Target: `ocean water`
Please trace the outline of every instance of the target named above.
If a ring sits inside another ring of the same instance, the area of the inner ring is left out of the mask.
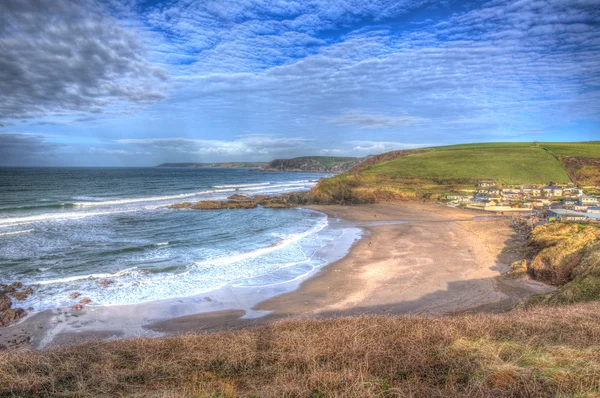
[[[303,276],[325,263],[315,253],[341,234],[341,230],[329,227],[327,217],[322,213],[301,209],[249,209],[206,211],[169,209],[168,205],[185,201],[222,200],[234,193],[250,195],[309,190],[323,174],[303,173],[268,173],[242,169],[145,168],[0,168],[0,282],[21,281],[34,289],[34,295],[18,305],[39,311],[74,304],[68,295],[74,291],[92,299],[92,305],[121,305],[202,294],[227,285],[250,287],[282,283]],[[105,287],[100,283],[108,278],[115,282]]]

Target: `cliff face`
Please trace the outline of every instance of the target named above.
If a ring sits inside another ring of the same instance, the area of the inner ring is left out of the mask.
[[[336,173],[340,173],[348,170],[361,162],[362,158],[340,157],[297,157],[299,158],[287,159],[277,159],[270,162],[269,165],[263,168],[264,171],[296,171],[313,172]]]
[[[585,226],[566,223],[558,223],[536,228],[530,235],[528,246],[533,255],[531,262],[527,265],[528,271],[534,278],[550,284],[557,285],[558,289],[552,293],[532,297],[531,303],[560,304],[573,303],[596,300],[600,299],[600,228],[592,225]]]

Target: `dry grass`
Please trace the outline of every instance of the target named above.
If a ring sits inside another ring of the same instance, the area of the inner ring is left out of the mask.
[[[538,308],[501,315],[479,315],[438,318],[368,316],[322,320],[293,320],[245,330],[164,338],[116,341],[34,351],[0,353],[0,396],[53,396],[76,397],[106,396],[207,397],[251,396],[264,397],[351,397],[382,396],[430,397],[443,396],[500,397],[600,396],[600,303],[589,304],[556,308]]]

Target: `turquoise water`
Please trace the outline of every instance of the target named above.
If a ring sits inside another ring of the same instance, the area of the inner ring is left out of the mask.
[[[248,195],[306,190],[324,175],[307,173],[266,173],[243,169],[116,168],[96,169],[26,169],[0,168],[0,281],[21,281],[34,288],[34,295],[19,305],[40,310],[74,304],[68,295],[75,291],[93,300],[93,305],[121,305],[200,294],[225,286],[258,286],[284,282],[306,274],[325,262],[314,253],[342,233],[329,227],[325,214],[301,209],[250,209],[209,211],[173,210],[168,205],[184,201],[221,200],[236,192]],[[100,282],[109,279],[115,282],[103,287]]]

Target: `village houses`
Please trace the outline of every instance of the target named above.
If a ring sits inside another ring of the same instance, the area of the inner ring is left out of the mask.
[[[535,185],[507,186],[497,186],[494,180],[479,181],[476,189],[470,194],[466,191],[446,196],[451,205],[496,212],[526,212],[533,215],[545,217],[546,222],[600,222],[600,212],[599,199],[595,196],[584,194],[584,191],[573,184],[539,186]]]

